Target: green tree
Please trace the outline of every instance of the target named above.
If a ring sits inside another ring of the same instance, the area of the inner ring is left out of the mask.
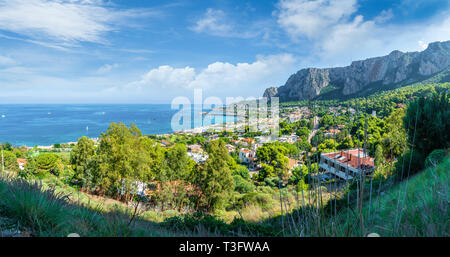
[[[185,199],[186,193],[185,187],[188,186],[189,179],[195,166],[195,162],[188,157],[187,153],[187,149],[183,144],[178,144],[169,149],[165,153],[162,168],[156,170],[157,178],[160,183],[160,189],[155,196],[162,209],[166,207],[178,207],[180,208],[187,199]]]
[[[149,153],[148,148],[154,146],[155,142],[147,137],[143,137],[141,131],[133,124],[128,127],[122,123],[111,123],[106,133],[102,133],[100,137],[100,144],[98,149],[98,153],[101,157],[99,158],[100,162],[95,165],[98,169],[101,179],[99,182],[101,190],[112,196],[124,198],[126,200],[131,199],[136,186],[136,181],[145,181],[154,176],[153,164]]]
[[[349,135],[348,137],[346,137],[338,144],[337,149],[341,150],[345,149],[349,149],[354,147],[354,144],[352,139]]]
[[[326,140],[322,143],[318,145],[318,151],[322,152],[331,151],[335,151],[338,145],[336,141],[333,139],[324,139]]]
[[[303,139],[308,137],[311,131],[306,127],[301,127],[299,128],[298,128],[296,132],[297,136],[298,136]]]
[[[8,142],[4,143],[1,144],[1,149],[8,151],[12,151],[13,149],[12,145]]]
[[[414,151],[420,152],[422,156],[427,156],[435,149],[444,149],[450,147],[450,108],[449,99],[446,93],[442,93],[441,95],[435,95],[432,97],[425,98],[423,97],[411,103],[408,107],[404,119],[404,125],[408,135],[408,142],[414,147]]]
[[[381,166],[384,160],[384,158],[383,149],[381,145],[377,145],[375,153],[374,163],[377,170]]]
[[[190,173],[193,167],[191,160],[187,154],[187,147],[181,144],[177,144],[172,148],[168,149],[165,155],[166,161],[167,166],[170,171],[169,179],[174,180],[186,180]]]
[[[200,188],[204,196],[204,207],[209,211],[213,211],[218,208],[220,208],[225,200],[228,199],[229,195],[233,189],[234,183],[232,176],[232,168],[230,164],[234,161],[229,155],[224,143],[219,141],[212,141],[208,148],[208,153],[209,157],[205,163],[196,174],[196,178],[195,180]]]
[[[403,118],[405,115],[404,109],[397,109],[390,114],[385,120],[386,128],[386,132],[383,136],[381,140],[381,144],[383,145],[383,151],[386,157],[390,159],[396,158],[402,154],[403,154],[407,145],[407,137],[406,132],[403,125]]]
[[[259,173],[257,177],[257,181],[264,181],[268,177],[277,176],[281,179],[287,179],[288,164],[289,160],[286,156],[289,152],[287,148],[281,143],[277,142],[272,143],[267,143],[257,149],[257,153],[258,159],[262,164],[262,169]]]
[[[73,180],[76,181],[85,181],[81,184],[87,183],[86,180],[90,175],[86,174],[88,164],[92,157],[95,153],[95,146],[93,141],[84,136],[79,139],[77,144],[72,148],[70,155],[70,162],[75,173]]]
[[[255,186],[253,183],[239,175],[233,175],[234,185],[234,190],[240,193],[248,193],[254,191],[256,187]]]
[[[4,166],[5,170],[13,171],[17,171],[19,167],[18,164],[16,155],[13,152],[5,150],[3,152],[3,156]]]
[[[297,167],[292,170],[292,174],[288,181],[291,183],[296,184],[302,180],[306,179],[305,178],[309,173],[308,167],[306,165],[302,165],[299,167]]]
[[[43,175],[51,173],[58,176],[60,171],[61,171],[61,164],[59,156],[55,154],[51,153],[41,153],[35,158],[37,167],[38,169],[38,173],[39,175]]]
[[[238,165],[237,169],[234,171],[232,175],[234,176],[237,175],[241,176],[244,180],[250,180],[250,175],[249,171],[247,167],[242,165]]]

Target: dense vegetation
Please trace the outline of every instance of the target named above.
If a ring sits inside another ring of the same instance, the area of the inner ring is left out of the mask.
[[[170,230],[192,230],[201,225],[209,229],[218,228],[221,234],[292,235],[364,235],[369,227],[376,232],[375,226],[367,224],[369,217],[361,221],[364,215],[372,215],[372,223],[392,214],[377,214],[372,212],[372,195],[381,201],[389,201],[380,192],[399,187],[422,169],[427,168],[427,184],[448,195],[448,157],[450,121],[449,99],[447,93],[450,83],[434,85],[418,85],[375,94],[371,96],[343,101],[316,101],[308,104],[311,114],[294,123],[283,119],[280,124],[281,136],[297,135],[299,139],[295,143],[281,142],[264,143],[256,152],[261,169],[252,177],[247,166],[238,159],[237,151],[245,147],[238,143],[236,151],[229,153],[225,145],[243,136],[252,137],[259,136],[246,131],[239,135],[227,132],[191,135],[175,134],[163,137],[143,135],[135,125],[112,123],[105,133],[101,134],[98,143],[84,136],[73,146],[63,146],[70,148],[70,152],[46,152],[2,145],[5,168],[23,179],[4,177],[0,185],[0,194],[7,199],[0,208],[0,214],[19,218],[20,222],[39,235],[50,233],[57,235],[76,229],[75,225],[61,225],[68,216],[79,222],[87,222],[85,233],[91,235],[111,235],[112,231],[92,232],[93,227],[109,222],[111,217],[117,221],[117,227],[105,226],[109,229],[124,230],[123,235],[140,235],[129,227],[135,219],[144,222],[150,215],[163,216],[168,219],[154,218],[162,224],[148,226],[163,226],[165,233]],[[365,148],[375,159],[376,168],[373,176],[343,184],[334,180],[318,181],[319,172],[318,161],[322,152],[353,148]],[[36,178],[69,190],[92,196],[106,197],[119,200],[125,205],[145,206],[138,219],[133,212],[115,210],[112,216],[101,214],[87,206],[72,206],[60,195],[33,182]],[[187,144],[200,144],[208,158],[204,163],[197,163],[188,156]],[[404,220],[400,218],[389,233],[378,232],[397,236],[400,232],[413,233],[397,226]],[[289,168],[290,158],[304,163],[300,167]],[[64,208],[63,215],[57,218],[52,216],[56,208]],[[19,169],[17,158],[27,159],[24,170]],[[416,218],[407,221],[418,227],[424,220]],[[446,168],[446,172],[440,172],[436,181],[432,180],[433,173]],[[434,220],[442,215],[442,211],[430,214]],[[151,192],[149,197],[143,196],[142,187]],[[313,128],[313,117],[319,120],[318,128]],[[435,233],[444,236],[449,231],[444,229]],[[343,232],[336,224],[341,224],[349,230]],[[10,199],[21,198],[22,206]],[[41,218],[43,229],[34,223]],[[22,189],[30,190],[25,195],[19,195]],[[398,191],[406,194],[411,189],[405,188]],[[418,235],[431,235],[426,231],[422,230]],[[438,203],[443,200],[432,193]],[[436,203],[428,201],[430,209]],[[34,200],[41,205],[36,209]],[[360,215],[349,219],[355,212]],[[170,144],[163,147],[162,140]],[[338,133],[329,133],[339,128]],[[378,115],[371,115],[374,109]],[[397,206],[406,203],[398,201]],[[11,191],[11,186],[19,189]]]

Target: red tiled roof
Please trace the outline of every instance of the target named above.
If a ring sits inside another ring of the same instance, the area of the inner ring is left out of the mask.
[[[27,162],[27,160],[26,159],[18,158],[17,157],[17,161],[20,165],[22,162],[25,166]]]
[[[374,166],[374,158],[368,157],[363,157],[363,151],[359,150],[360,157],[358,159],[358,149],[351,149],[353,150],[349,150],[338,152],[323,154],[325,156],[334,160],[335,161],[345,165],[347,165],[355,169],[358,169],[358,164],[361,165],[367,165]],[[334,158],[340,154],[340,158]],[[343,158],[341,160],[341,157],[345,157]]]
[[[293,159],[289,158],[288,166],[290,170],[291,169],[295,167],[294,166],[300,161]]]

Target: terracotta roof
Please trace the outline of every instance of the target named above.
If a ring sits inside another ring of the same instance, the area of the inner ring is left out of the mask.
[[[17,157],[17,162],[18,164],[22,164],[26,165],[27,161],[26,159],[18,158]]]
[[[326,130],[323,132],[328,133],[336,134],[340,132],[340,130],[336,129],[329,129],[331,130]]]
[[[290,170],[291,169],[295,167],[294,166],[300,161],[293,159],[289,158],[288,166]]]
[[[355,169],[358,169],[358,164],[363,165],[369,165],[374,167],[374,158],[368,157],[370,156],[364,157],[363,156],[363,150],[359,150],[359,155],[360,153],[359,161],[358,158],[358,149],[351,149],[353,150],[349,150],[331,153],[323,154],[322,155],[332,159],[337,162],[341,163],[341,164],[349,166]],[[334,157],[339,156],[338,159]]]

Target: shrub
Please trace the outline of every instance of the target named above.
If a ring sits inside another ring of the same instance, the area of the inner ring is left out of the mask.
[[[425,161],[425,167],[431,167],[438,164],[439,163],[445,158],[447,154],[445,150],[443,149],[437,149],[433,151],[432,151],[427,157]]]
[[[414,150],[409,150],[411,151],[406,152],[403,156],[399,157],[395,167],[396,171],[396,175],[399,180],[401,180],[407,177],[410,175],[414,174],[423,169],[424,165],[424,159],[423,155],[419,152]]]
[[[310,189],[310,185],[304,182],[304,180],[300,180],[302,181],[299,181],[296,187],[297,191],[300,192],[303,190],[304,191],[306,191]]]
[[[234,190],[241,193],[246,193],[251,192],[255,190],[255,185],[249,181],[246,180],[239,175],[235,175],[233,176],[235,187],[235,189]]]
[[[26,180],[20,179],[10,181],[10,185],[7,185],[8,190],[4,190],[1,194],[2,201],[1,205],[3,205],[7,211],[8,215],[16,217],[19,221],[21,223],[35,231],[51,230],[60,225],[65,218],[66,213],[61,211],[61,208],[67,207],[66,196],[60,193],[56,193],[53,189],[42,190],[42,183],[35,182],[30,184]]]
[[[171,217],[166,219],[162,222],[162,226],[172,229],[184,231],[186,230],[193,231],[197,229],[201,226],[205,227],[209,231],[214,231],[217,229],[221,231],[227,231],[226,226],[227,224],[223,221],[219,219],[215,216],[205,213],[199,212],[191,214],[185,214],[178,216]]]
[[[283,183],[278,177],[268,177],[264,179],[265,186],[266,185],[270,187],[275,188],[282,187]]]
[[[274,205],[274,200],[273,200],[271,195],[270,194],[254,192],[253,192],[245,194],[241,199],[238,200],[237,205],[241,208],[250,204],[255,204],[259,206],[264,209],[264,208],[268,208]]]
[[[273,188],[266,186],[259,186],[255,189],[259,192],[269,194],[273,194],[275,190]]]

